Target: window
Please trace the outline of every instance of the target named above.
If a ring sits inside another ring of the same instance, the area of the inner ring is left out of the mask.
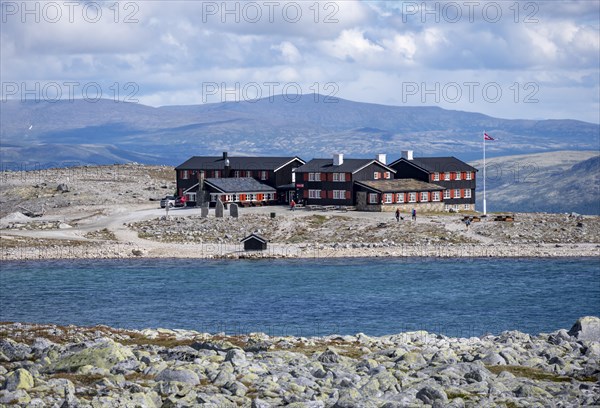
[[[189,179],[189,171],[187,170],[182,170],[181,173],[181,177],[184,181],[185,180]]]
[[[386,179],[390,179],[391,177],[391,173],[389,172],[385,172],[384,174],[384,178]]]
[[[443,194],[443,198],[446,199],[448,199],[452,198],[450,196],[450,190],[444,190]]]
[[[260,179],[263,180],[267,180],[268,174],[268,172],[266,171],[260,171]]]
[[[370,193],[369,196],[369,204],[377,204],[378,195],[375,193]]]
[[[234,171],[234,176],[235,178],[239,178],[240,176],[240,172],[241,171],[238,170]]]
[[[217,170],[215,170],[214,173],[214,178],[220,178],[221,174],[221,171]]]
[[[466,174],[466,180],[472,180],[472,173],[471,171],[467,171]]]
[[[459,172],[455,172],[455,180],[461,180],[461,173]]]
[[[454,192],[454,198],[461,198],[461,190],[459,189],[455,189]]]
[[[254,201],[256,199],[254,194],[248,194],[247,196],[247,200],[250,201]]]
[[[321,197],[321,190],[316,190],[310,189],[309,192],[309,198],[314,199],[320,199]]]
[[[471,198],[471,190],[469,189],[465,189],[464,192],[464,198]]]
[[[415,203],[417,200],[417,193],[413,192],[412,192],[408,194],[408,198],[410,203]]]
[[[309,173],[309,181],[321,181],[321,173]]]
[[[333,198],[336,199],[345,199],[346,197],[346,191],[344,190],[334,190],[333,193]]]
[[[246,171],[246,177],[252,177],[252,171]]]
[[[450,181],[450,174],[451,173],[447,172],[445,173],[444,174],[444,180],[446,181]]]
[[[440,176],[439,178],[440,175],[439,172],[435,172],[433,175],[433,181],[438,181],[440,180]]]
[[[440,192],[438,191],[434,191],[436,192],[432,192],[432,201],[438,201],[439,203],[440,199]]]
[[[397,193],[396,196],[396,202],[399,203],[403,203],[404,201],[404,193]]]
[[[296,176],[295,169],[293,169],[292,172],[292,183],[295,183],[296,181]]]
[[[385,204],[391,204],[393,200],[393,194],[389,193],[385,193],[387,194],[384,194],[384,200],[383,200]]]
[[[423,202],[427,202],[428,200],[428,192],[421,192],[421,196],[420,201]]]
[[[380,178],[380,173],[378,172],[374,172],[374,179],[376,180]]]
[[[333,173],[333,181],[336,182],[344,182],[345,180],[345,173]]]
[[[464,204],[463,208],[465,209],[463,210],[470,210],[470,204]]]

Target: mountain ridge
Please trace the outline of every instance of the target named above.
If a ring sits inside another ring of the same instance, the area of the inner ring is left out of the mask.
[[[481,156],[481,134],[485,130],[497,140],[487,144],[489,157],[511,154],[566,150],[594,150],[600,147],[600,125],[569,119],[528,120],[524,119],[502,119],[475,112],[447,110],[436,106],[391,106],[338,99],[336,103],[326,103],[321,95],[304,95],[298,102],[292,103],[279,96],[254,102],[223,102],[214,104],[153,107],[139,104],[101,100],[95,103],[79,100],[54,102],[16,101],[2,101],[0,115],[2,126],[0,130],[2,157],[8,145],[12,145],[11,161],[55,161],[51,150],[42,155],[34,155],[30,147],[37,145],[55,146],[84,144],[119,149],[123,156],[149,156],[149,164],[163,163],[175,165],[194,155],[213,155],[226,150],[251,155],[298,155],[306,159],[314,157],[328,157],[336,151],[355,157],[371,157],[376,153],[399,155],[401,150],[413,150],[419,156],[454,155],[464,160],[473,160]],[[103,163],[99,152],[100,164],[111,164],[114,157],[108,153]]]

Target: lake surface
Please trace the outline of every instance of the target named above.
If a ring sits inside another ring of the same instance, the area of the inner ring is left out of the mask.
[[[2,262],[0,270],[0,321],[88,325],[103,324],[120,328],[181,328],[215,333],[242,334],[261,331],[271,335],[321,336],[335,333],[381,335],[421,329],[452,336],[468,337],[514,329],[534,334],[570,327],[582,315],[600,315],[600,263],[598,259],[501,259],[364,258],[358,259],[253,260],[195,260],[181,259]]]

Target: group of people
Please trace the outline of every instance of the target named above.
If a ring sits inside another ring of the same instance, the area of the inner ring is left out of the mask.
[[[395,213],[396,220],[399,222],[400,220],[404,220],[404,218],[405,217],[401,216],[400,209],[398,208]],[[413,208],[411,213],[412,215],[412,220],[415,221],[416,221],[417,215],[417,213],[415,208]]]

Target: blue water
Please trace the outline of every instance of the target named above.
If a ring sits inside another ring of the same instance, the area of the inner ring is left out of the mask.
[[[534,334],[570,327],[579,316],[600,314],[600,262],[596,259],[486,259],[378,258],[364,259],[225,261],[168,259],[164,260],[116,260],[3,262],[0,271],[0,321],[88,325],[102,324],[123,328],[159,327],[192,329],[204,332],[238,334],[261,331],[271,335],[321,336],[334,333],[380,335],[422,329],[451,336],[469,337],[515,329]]]

